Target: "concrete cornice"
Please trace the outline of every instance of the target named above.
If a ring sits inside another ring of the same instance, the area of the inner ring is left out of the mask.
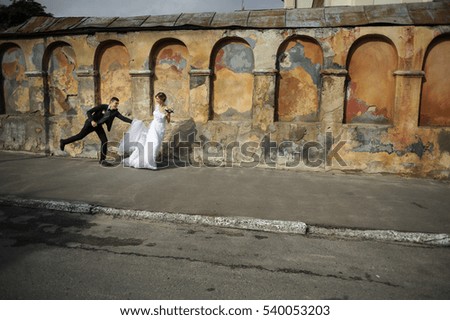
[[[0,34],[0,39],[48,35],[81,34],[101,32],[119,32],[152,30],[215,29],[231,28],[252,29],[281,29],[314,28],[347,27],[358,26],[391,25],[397,26],[406,25],[450,25],[450,2],[427,2],[425,3],[409,3],[385,5],[350,6],[297,9],[281,9],[240,11],[225,13],[215,12],[193,13],[185,13],[170,15],[130,17],[66,17],[62,18],[48,17],[33,17],[23,24],[9,29]]]

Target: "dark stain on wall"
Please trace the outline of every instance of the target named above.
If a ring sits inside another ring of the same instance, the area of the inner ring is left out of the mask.
[[[381,141],[381,136],[388,131],[385,129],[360,128],[356,128],[356,135],[355,139],[360,145],[352,150],[356,152],[367,152],[374,153],[385,152],[389,154],[393,153],[394,149],[393,144],[389,143],[390,144],[383,144]]]
[[[43,43],[39,43],[34,46],[32,50],[32,61],[37,70],[42,70],[42,56],[44,55],[45,47]]]
[[[193,77],[190,77],[190,89],[192,89],[196,88],[205,84],[206,80],[206,76],[197,76]]]
[[[228,108],[226,111],[220,114],[216,113],[214,113],[214,119],[221,120],[238,120],[242,118],[246,119],[251,117],[251,111],[241,112],[233,108]]]
[[[446,131],[441,131],[438,136],[438,140],[439,148],[441,151],[441,152],[445,152],[450,153],[450,132]]]
[[[434,147],[435,146],[431,143],[426,143],[428,144],[424,145],[421,139],[419,138],[418,142],[412,144],[406,148],[406,152],[413,153],[417,154],[421,160],[425,152],[432,152]]]

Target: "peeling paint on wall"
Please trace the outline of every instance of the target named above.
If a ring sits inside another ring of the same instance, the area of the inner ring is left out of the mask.
[[[406,152],[418,154],[417,155],[417,157],[418,155],[421,160],[425,152],[429,152],[432,153],[434,145],[431,143],[424,144],[421,138],[419,138],[417,142],[412,144],[406,148]]]
[[[130,57],[127,49],[124,45],[117,43],[113,43],[103,48],[99,63],[99,67],[100,93],[101,103],[109,103],[110,98],[114,96],[119,98],[120,102],[119,109],[122,114],[131,117],[132,107],[131,90],[130,61]],[[122,132],[126,130],[127,124],[121,121],[116,121],[114,124],[114,129],[108,135],[108,141],[119,141],[122,137]],[[86,143],[91,142],[88,139]]]
[[[167,97],[166,103],[175,110],[173,117],[174,119],[181,118],[189,118],[189,62],[188,64],[189,54],[185,44],[169,42],[162,44],[157,53],[155,59],[155,70],[154,93],[160,92],[164,92]]]
[[[252,50],[247,43],[230,41],[223,44],[218,50],[214,59],[214,70],[213,95],[214,99],[213,104],[213,120],[250,120],[251,116],[253,81],[254,59]]]
[[[356,134],[355,139],[360,145],[353,149],[354,152],[365,152],[374,153],[385,152],[391,154],[395,151],[392,143],[385,144],[381,141],[383,135],[387,134],[387,129],[381,129],[360,128],[356,128]]]
[[[316,121],[319,104],[319,100],[321,77],[320,72],[323,62],[323,54],[319,45],[313,41],[306,39],[295,39],[288,41],[282,45],[278,53],[277,68],[279,70],[278,89],[278,111],[277,115],[279,121]]]
[[[100,84],[100,95],[102,103],[109,103],[109,99],[114,96],[120,98],[121,110],[131,108],[129,104],[131,101],[131,77],[129,73],[129,64],[130,58],[127,50],[125,46],[119,44],[115,44],[106,48],[102,54],[100,60],[99,68]]]
[[[254,69],[253,53],[250,47],[241,43],[229,43],[221,48],[216,55],[215,64],[216,71],[220,71],[224,68],[228,69],[235,73],[251,73]]]
[[[26,68],[24,56],[21,49],[17,47],[11,47],[5,51],[2,57],[2,63],[3,93],[5,109],[5,114],[11,114],[19,112],[26,112],[30,110],[29,101],[29,84],[25,74]]]
[[[65,113],[73,115],[77,114],[76,104],[74,104],[76,96],[78,95],[78,81],[75,71],[77,68],[77,64],[75,54],[73,48],[67,45],[63,45],[55,48],[52,52],[49,59],[48,81],[49,87],[50,106],[49,110],[51,114],[60,114]]]

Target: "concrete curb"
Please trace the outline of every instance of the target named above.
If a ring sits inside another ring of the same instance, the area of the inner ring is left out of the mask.
[[[145,219],[157,222],[165,222],[195,224],[228,228],[285,233],[319,236],[328,236],[366,240],[390,241],[423,244],[437,246],[450,246],[450,235],[443,233],[439,234],[433,233],[409,232],[403,232],[391,230],[366,230],[343,228],[320,227],[297,221],[268,220],[244,217],[217,217],[178,213],[158,212],[139,210],[121,209],[99,206],[81,202],[73,202],[50,200],[26,199],[20,198],[13,196],[0,196],[0,204],[5,205],[32,208],[37,208],[84,214],[104,214],[113,216]]]
[[[353,238],[365,240],[391,241],[398,242],[404,242],[422,244],[440,246],[450,246],[450,235],[443,233],[439,234],[435,233],[405,232],[390,230],[362,230],[343,228],[329,228],[313,226],[308,226],[308,234],[312,235],[327,236],[332,236],[346,238]]]
[[[159,212],[113,208],[98,206],[80,202],[72,202],[49,200],[26,199],[10,196],[0,196],[0,204],[14,206],[33,208],[37,208],[85,214],[103,214],[115,216],[138,218],[159,222],[165,222],[195,224],[199,224],[209,226],[215,226],[229,228],[252,230],[286,233],[306,234],[307,228],[306,224],[302,222],[292,221],[270,220],[242,217],[217,217],[177,213]]]

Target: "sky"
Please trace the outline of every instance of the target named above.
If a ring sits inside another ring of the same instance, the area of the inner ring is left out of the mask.
[[[231,12],[242,9],[242,0],[34,0],[46,7],[46,12],[52,13],[56,17],[82,16],[99,17],[113,17],[118,16],[122,17],[171,14],[182,13],[209,12]],[[269,9],[282,8],[284,5],[282,0],[243,0],[245,10]],[[8,0],[0,0],[1,4],[9,5],[12,2]]]

